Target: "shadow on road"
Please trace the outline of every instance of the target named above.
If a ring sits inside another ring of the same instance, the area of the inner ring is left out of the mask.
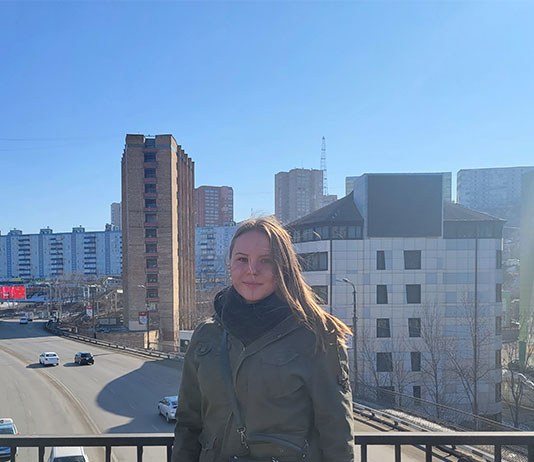
[[[144,362],[142,367],[107,384],[98,395],[97,404],[106,411],[133,419],[127,424],[106,429],[106,433],[151,433],[172,432],[174,428],[174,422],[167,422],[159,413],[157,405],[160,399],[165,396],[178,394],[181,377],[181,363],[166,359]]]
[[[44,366],[39,363],[33,363],[28,365],[25,367],[29,369],[43,368]]]
[[[36,320],[31,323],[20,325],[18,319],[8,319],[4,318],[0,320],[0,339],[34,338],[43,337],[49,337],[54,335],[46,331],[44,327],[47,321],[41,320]]]

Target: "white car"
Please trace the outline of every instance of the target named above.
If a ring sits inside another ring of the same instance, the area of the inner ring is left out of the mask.
[[[13,419],[9,418],[0,418],[0,436],[5,435],[17,435],[19,434],[13,421]],[[11,458],[11,447],[0,447],[0,460],[6,460]],[[15,450],[15,454],[18,452]]]
[[[44,352],[40,355],[39,360],[40,364],[44,366],[53,365],[59,365],[60,360],[58,355],[54,352]]]
[[[175,420],[175,416],[177,407],[177,403],[178,397],[176,396],[166,396],[159,401],[158,406],[158,412],[166,418],[167,422],[171,420]]]
[[[84,447],[52,447],[48,462],[89,462],[89,460],[83,448]]]
[[[22,317],[21,319],[20,317],[19,324],[28,324],[28,319],[26,317]]]

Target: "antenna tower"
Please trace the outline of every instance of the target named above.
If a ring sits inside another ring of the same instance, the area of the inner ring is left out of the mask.
[[[322,170],[323,174],[323,195],[326,196],[328,195],[327,171],[326,158],[326,143],[324,135],[322,138],[321,153],[321,158],[320,169]]]

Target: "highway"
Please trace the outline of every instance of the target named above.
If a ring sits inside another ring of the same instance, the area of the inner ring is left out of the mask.
[[[162,396],[177,394],[181,375],[179,364],[175,361],[146,358],[101,348],[49,334],[43,327],[43,322],[37,320],[27,325],[20,325],[17,319],[2,319],[0,323],[0,378],[2,385],[0,395],[0,416],[13,418],[21,434],[40,435],[65,435],[111,433],[164,433],[173,431],[173,423],[167,423],[157,412],[157,403]],[[392,447],[368,447],[368,457],[370,461],[394,460]],[[42,368],[37,359],[42,351],[56,351],[60,358],[60,366]],[[134,448],[113,448],[113,458],[115,462],[132,462],[136,460]],[[73,361],[76,351],[91,351],[95,358],[94,366],[77,366]],[[163,462],[165,457],[164,448],[145,448],[143,460],[147,462]],[[17,460],[21,462],[33,462],[37,460],[37,448],[20,448]],[[403,452],[403,462],[421,461],[425,458],[422,452],[414,448],[405,448]],[[103,450],[89,448],[88,452],[91,462],[104,461]],[[355,432],[377,431],[358,421],[355,426]],[[359,460],[359,449],[356,460]]]

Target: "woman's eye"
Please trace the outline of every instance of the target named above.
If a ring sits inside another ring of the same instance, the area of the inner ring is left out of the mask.
[[[237,257],[237,261],[243,263],[245,263],[249,260],[245,257],[239,257],[238,259]]]
[[[270,264],[272,263],[272,259],[270,258],[265,258],[264,260],[263,258],[261,262],[264,264]]]

